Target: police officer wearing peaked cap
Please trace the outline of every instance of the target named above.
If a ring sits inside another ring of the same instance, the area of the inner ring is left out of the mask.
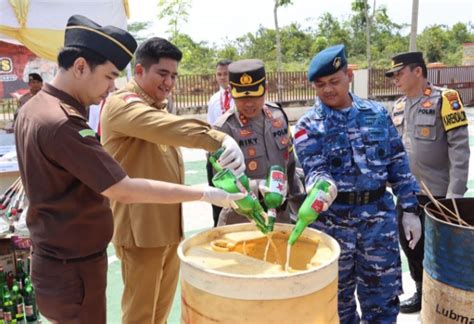
[[[404,95],[396,101],[392,109],[391,116],[405,146],[412,171],[418,181],[423,181],[436,198],[455,198],[462,197],[467,189],[470,149],[469,151],[468,122],[459,93],[455,90],[437,87],[427,81],[427,68],[421,52],[405,52],[393,57],[390,69],[386,72],[386,76],[392,78],[395,84]],[[400,243],[407,257],[411,275],[416,285],[416,292],[412,297],[402,302],[400,309],[402,313],[412,313],[421,310],[421,304],[423,269],[424,242],[423,229],[420,241],[416,245],[410,242],[410,235],[406,230],[408,224],[401,219],[402,211],[398,207]],[[424,192],[417,197],[422,206],[430,201]],[[418,215],[420,220],[414,226],[421,226],[424,222],[424,213],[421,208]]]
[[[271,166],[279,165],[286,171],[288,188],[286,195],[286,201],[277,211],[276,222],[290,223],[290,206],[297,211],[304,195],[304,187],[296,174],[296,158],[294,153],[292,139],[286,114],[282,108],[275,103],[265,102],[266,84],[266,74],[264,64],[260,59],[247,59],[234,62],[229,65],[229,77],[231,89],[231,94],[234,100],[234,106],[216,121],[215,128],[228,134],[236,140],[244,154],[246,167],[245,173],[249,178],[252,189],[257,196],[266,190],[264,184]],[[231,209],[222,209],[217,226],[246,222],[250,220]]]
[[[355,293],[356,288],[362,312],[362,321],[370,323],[395,323],[399,310],[398,295],[402,293],[401,278],[401,265],[398,241],[396,214],[392,194],[385,189],[388,183],[397,197],[409,218],[414,216],[417,204],[415,193],[418,189],[415,179],[410,172],[407,157],[400,138],[385,108],[376,102],[360,98],[349,92],[349,85],[352,79],[352,71],[348,69],[344,46],[336,45],[320,52],[314,56],[308,69],[308,78],[316,92],[317,98],[315,105],[297,123],[295,130],[295,148],[306,175],[306,187],[309,191],[318,181],[325,180],[336,185],[338,193],[332,204],[333,197],[326,202],[329,206],[311,226],[327,233],[335,238],[341,246],[341,255],[339,259],[339,273],[338,312],[341,323],[358,323],[360,318],[356,308]]]
[[[30,204],[27,215],[27,222],[33,246],[32,263],[32,281],[35,287],[37,304],[41,313],[51,321],[58,323],[106,323],[106,294],[107,260],[106,249],[113,233],[113,218],[105,197],[132,203],[142,202],[171,203],[200,199],[217,203],[208,197],[215,197],[215,189],[199,189],[141,179],[130,179],[117,162],[103,150],[94,132],[87,124],[87,106],[104,99],[114,86],[114,80],[131,59],[138,44],[128,32],[112,26],[101,26],[83,16],[74,15],[70,18],[66,27],[64,47],[58,54],[59,70],[51,83],[44,85],[43,89],[23,106],[18,115],[15,130],[16,147],[21,177]],[[222,197],[229,195],[222,191]]]

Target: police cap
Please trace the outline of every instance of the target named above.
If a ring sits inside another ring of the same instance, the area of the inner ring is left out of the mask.
[[[264,64],[261,60],[255,59],[248,59],[244,60],[241,60],[231,63],[228,68],[229,72],[229,79],[232,90],[231,91],[232,98],[253,97],[260,97],[264,95],[265,91],[266,77]]]
[[[424,61],[422,52],[407,52],[396,55],[392,59],[390,70],[388,70],[385,74],[386,77],[392,77],[395,72],[399,71],[409,64],[420,64],[425,65],[425,61]]]
[[[342,68],[347,65],[347,61],[345,53],[345,46],[341,44],[329,47],[316,54],[311,61],[308,70],[308,80],[311,82],[317,78],[326,76],[331,75],[337,72]]]
[[[137,47],[137,43],[131,34],[119,28],[112,26],[101,26],[88,18],[80,15],[74,15],[69,18],[65,32],[65,38],[64,47],[74,47],[85,48],[99,54],[115,65],[119,70],[123,70],[131,60],[134,52]]]

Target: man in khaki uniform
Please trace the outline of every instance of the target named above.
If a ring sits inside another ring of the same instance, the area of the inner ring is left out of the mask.
[[[392,120],[401,136],[408,155],[411,170],[418,182],[423,181],[436,198],[458,198],[463,196],[467,189],[470,150],[469,146],[468,121],[458,91],[434,86],[427,81],[427,69],[421,52],[409,52],[396,55],[392,59],[392,66],[385,76],[393,78],[395,85],[405,95],[396,101],[392,110]],[[424,239],[423,230],[420,241],[415,246],[408,244],[409,238],[403,230],[403,222],[399,220],[400,243],[407,257],[411,275],[415,282],[417,290],[414,296],[400,303],[400,312],[405,313],[412,313],[421,310],[424,245]],[[430,199],[424,194],[418,196],[418,201],[423,207]],[[421,209],[419,213],[421,224],[424,224],[424,214]]]
[[[233,137],[238,143],[245,157],[246,173],[250,180],[250,184],[256,196],[263,185],[271,167],[277,165],[282,167],[286,171],[288,182],[288,188],[287,199],[293,202],[301,202],[304,195],[304,188],[295,172],[295,156],[287,117],[283,109],[273,103],[265,103],[265,85],[266,76],[263,61],[255,59],[235,61],[229,65],[229,76],[231,88],[231,94],[234,100],[234,106],[216,121],[214,127]],[[219,219],[218,226],[246,222],[250,220],[227,207],[221,211]],[[277,222],[291,223],[287,201],[277,211]]]
[[[140,45],[136,53],[136,63],[134,79],[107,100],[101,117],[102,133],[102,142],[105,148],[121,165],[127,173],[134,177],[143,177],[175,183],[184,183],[184,167],[179,146],[204,149],[213,152],[222,146],[226,148],[220,160],[221,165],[238,173],[244,171],[243,157],[238,145],[230,136],[212,129],[207,123],[194,119],[180,117],[169,113],[166,108],[166,99],[176,83],[178,65],[182,57],[181,51],[168,41],[160,38],[151,38]],[[113,244],[122,263],[122,275],[124,283],[124,292],[122,298],[123,323],[162,323],[166,322],[172,303],[177,283],[179,271],[179,260],[177,256],[177,247],[183,236],[182,215],[182,204],[127,205],[112,200],[111,205],[114,218],[114,229]]]

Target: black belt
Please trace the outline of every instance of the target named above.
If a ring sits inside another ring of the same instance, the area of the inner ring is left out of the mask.
[[[352,192],[338,192],[335,202],[337,203],[353,205],[358,205],[367,204],[377,200],[383,196],[386,190],[386,186],[384,186],[372,191]]]
[[[83,262],[98,258],[106,255],[106,250],[99,252],[83,257],[74,258],[68,259],[62,259],[47,255],[41,255],[34,253],[36,255],[42,258],[43,258],[54,261],[59,263],[66,264],[74,263]]]

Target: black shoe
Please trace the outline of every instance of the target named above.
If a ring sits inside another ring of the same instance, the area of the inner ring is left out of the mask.
[[[417,289],[413,296],[410,298],[401,302],[400,305],[400,312],[403,313],[408,314],[418,312],[421,310],[422,298],[422,294],[421,283],[416,283]]]

